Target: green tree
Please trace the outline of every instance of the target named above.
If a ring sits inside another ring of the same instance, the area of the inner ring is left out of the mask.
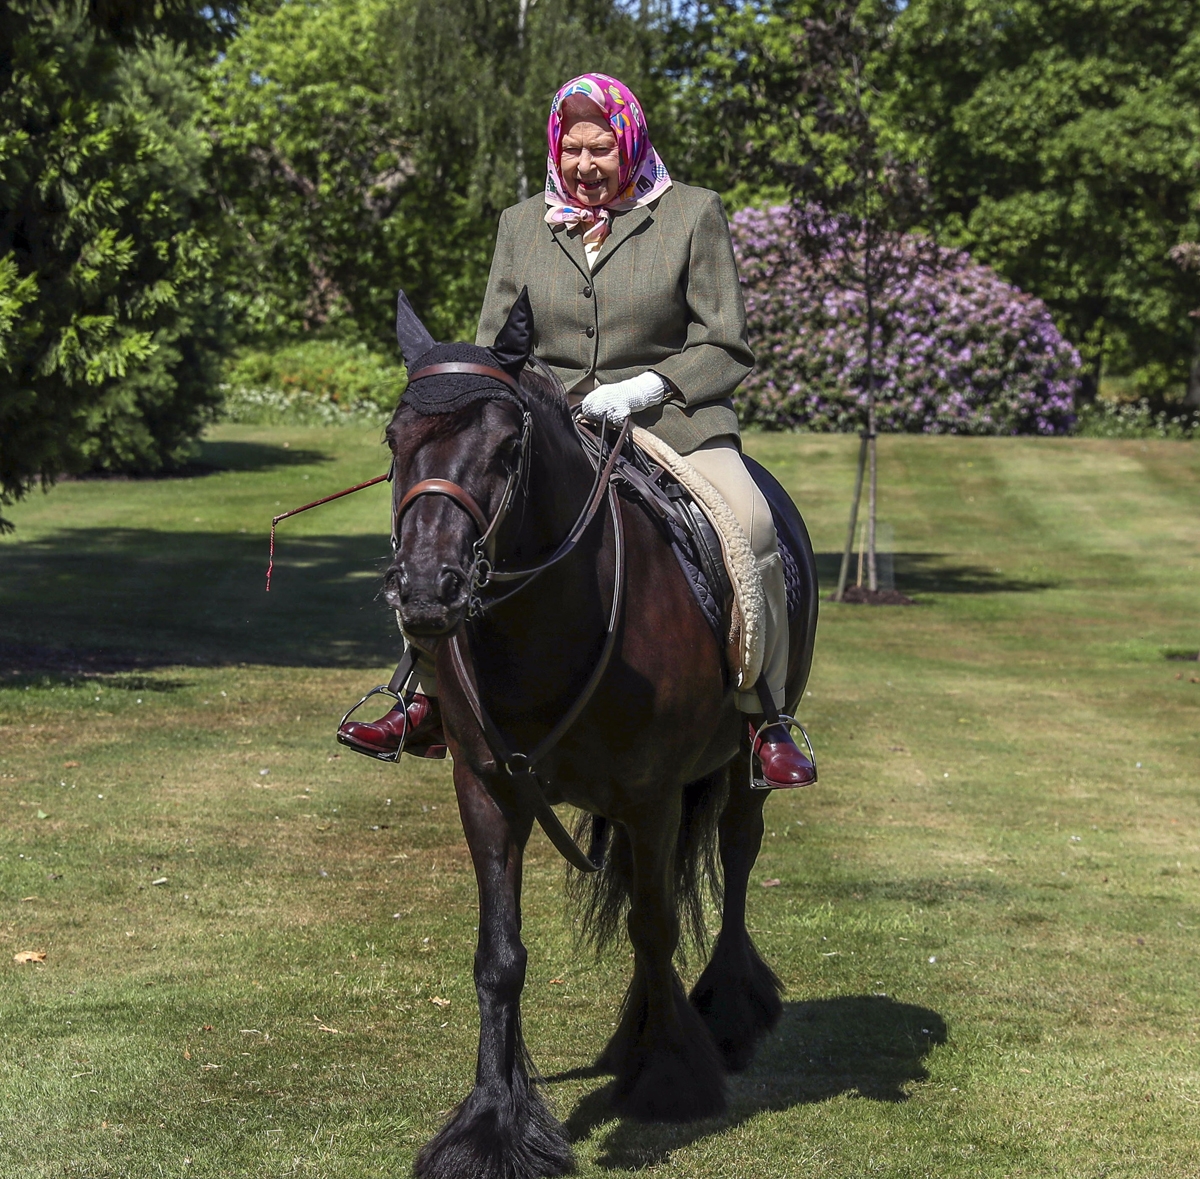
[[[0,392],[0,503],[11,503],[39,480],[46,484],[62,473],[95,470],[154,471],[179,462],[216,402],[214,365],[222,345],[223,303],[215,272],[217,250],[211,235],[213,221],[203,182],[208,146],[200,124],[203,97],[185,49],[150,32],[136,33],[137,5],[100,12],[100,25],[80,6],[17,0],[0,10]],[[168,9],[167,17],[183,21],[186,15]],[[119,35],[103,25],[110,16]]]
[[[1102,370],[1133,376],[1141,392],[1159,396],[1184,384],[1198,339],[1188,313],[1200,300],[1197,275],[1171,262],[1172,247],[1196,238],[1196,168],[1200,138],[1200,6],[1190,0],[912,0],[899,18],[891,88],[896,116],[919,126],[927,142],[938,229],[945,242],[961,246],[1049,304],[1064,330],[1081,348],[1090,369],[1089,393],[1094,394]]]
[[[237,242],[230,278],[238,322],[248,338],[288,338],[313,329],[390,346],[395,290],[402,285],[436,336],[447,338],[473,334],[501,209],[544,184],[544,124],[551,95],[563,80],[591,68],[625,75],[636,88],[645,77],[646,43],[637,39],[638,21],[611,0],[333,0],[307,4],[287,4],[249,20],[214,74],[210,97],[224,207]]]
[[[867,546],[869,590],[877,591],[877,349],[887,338],[899,304],[884,294],[912,281],[922,267],[931,268],[939,255],[908,234],[928,210],[927,191],[911,140],[889,116],[877,80],[889,54],[894,12],[888,4],[868,0],[756,0],[735,2],[709,6],[695,26],[693,68],[684,85],[685,105],[699,126],[725,127],[727,135],[708,138],[725,146],[705,161],[731,185],[735,200],[758,202],[775,195],[791,203],[790,247],[806,255],[815,272],[827,274],[832,285],[861,298],[864,307],[861,381],[866,411],[847,535],[835,598],[843,599],[866,469],[869,460]],[[687,160],[693,168],[705,158],[694,154]]]

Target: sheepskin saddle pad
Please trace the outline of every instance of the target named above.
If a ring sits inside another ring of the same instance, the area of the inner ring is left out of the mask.
[[[754,685],[761,672],[764,655],[765,600],[762,582],[748,537],[719,492],[699,471],[667,444],[643,428],[635,427],[632,434],[635,445],[686,491],[716,534],[732,594],[728,614],[728,632],[717,637],[724,640],[732,679],[737,688],[744,690]],[[696,594],[703,610],[713,620],[701,594]],[[717,600],[722,596],[719,586],[709,586]],[[724,609],[718,609],[719,625],[723,624]]]

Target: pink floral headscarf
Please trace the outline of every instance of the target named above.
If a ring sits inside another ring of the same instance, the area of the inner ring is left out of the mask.
[[[585,239],[602,241],[611,230],[610,210],[624,211],[654,200],[672,185],[669,173],[651,144],[643,112],[635,96],[621,81],[605,74],[594,73],[575,78],[559,89],[552,102],[547,128],[548,151],[545,199],[549,207],[545,215],[546,223],[585,227]],[[560,114],[563,102],[573,95],[581,95],[592,101],[607,118],[617,141],[619,154],[618,195],[605,206],[593,207],[570,203],[560,170],[561,144],[565,128]]]

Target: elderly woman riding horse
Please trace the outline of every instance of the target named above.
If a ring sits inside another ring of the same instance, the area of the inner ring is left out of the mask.
[[[492,343],[521,290],[527,288],[536,329],[534,354],[554,372],[587,418],[620,425],[628,416],[679,452],[722,494],[750,541],[766,595],[765,644],[762,672],[776,707],[783,708],[789,646],[784,575],[770,506],[744,466],[732,393],[754,365],[746,334],[745,313],[727,222],[717,193],[674,182],[648,138],[642,109],[631,91],[615,78],[596,73],[574,79],[556,93],[549,116],[546,192],[502,213],[476,344]],[[418,689],[410,699],[373,724],[347,720],[339,731],[339,741],[369,755],[394,754],[404,739],[404,752],[427,757],[446,756],[432,658],[419,636],[408,636],[418,655]],[[755,684],[736,693],[767,784],[793,788],[813,782],[815,771],[783,727],[761,727],[763,706]]]
[[[546,201],[525,202],[504,213],[476,345],[435,343],[402,297],[396,327],[411,377],[386,434],[393,456],[393,559],[383,589],[418,660],[419,691],[375,724],[344,722],[338,739],[371,755],[453,755],[455,793],[480,892],[475,977],[481,1023],[474,1088],[414,1163],[420,1179],[519,1179],[566,1174],[573,1166],[570,1142],[530,1081],[520,1010],[527,956],[521,937],[522,856],[535,819],[576,868],[585,930],[602,942],[625,919],[635,964],[617,1026],[598,1063],[615,1076],[610,1098],[619,1113],[641,1119],[689,1121],[724,1109],[726,1072],[744,1067],[781,1014],[780,983],[757,952],[746,926],[747,883],[761,843],[766,792],[751,786],[753,746],[767,787],[807,785],[816,775],[775,714],[802,697],[817,623],[815,562],[803,522],[779,485],[741,452],[730,394],[752,365],[728,228],[716,194],[673,183],[650,144],[635,96],[613,78],[591,74],[565,85],[551,107]],[[738,684],[719,627],[706,616],[653,508],[633,497],[639,471],[604,435],[618,421],[623,445],[631,418],[688,458],[723,493],[747,536],[767,591],[765,684]],[[674,968],[683,917],[702,920],[706,882],[715,883],[714,850],[719,851],[721,927],[709,961],[689,995]],[[582,810],[592,849],[586,856],[554,816],[559,802]]]

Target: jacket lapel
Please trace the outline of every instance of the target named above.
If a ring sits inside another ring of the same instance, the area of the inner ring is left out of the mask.
[[[582,234],[568,232],[565,226],[559,225],[546,226],[560,247],[575,266],[585,278],[591,277],[583,245]]]
[[[616,250],[641,226],[652,217],[652,209],[648,206],[638,206],[633,209],[613,217],[612,230],[604,242],[592,268],[592,274],[598,272]]]

